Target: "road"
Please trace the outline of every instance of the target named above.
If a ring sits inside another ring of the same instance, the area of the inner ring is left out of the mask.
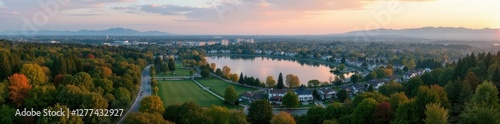
[[[145,67],[142,73],[141,80],[140,88],[139,92],[136,97],[135,101],[133,102],[130,108],[120,119],[117,123],[119,124],[123,123],[122,122],[129,113],[133,112],[137,112],[139,108],[140,103],[139,103],[142,99],[142,98],[146,96],[150,96],[152,93],[151,84],[150,86],[151,77],[149,71],[150,73],[150,67],[153,65],[149,65]],[[141,94],[142,91],[142,96]]]

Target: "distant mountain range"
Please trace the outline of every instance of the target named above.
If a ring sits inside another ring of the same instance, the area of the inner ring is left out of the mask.
[[[109,28],[111,29],[103,30],[90,30],[70,31],[62,31],[42,30],[38,31],[34,33],[30,32],[27,33],[33,33],[31,34],[26,34],[29,35],[82,35],[89,36],[87,35],[104,36],[108,35],[111,36],[155,36],[171,35],[173,34],[164,32],[156,31],[147,31],[143,32],[132,29],[122,28]],[[0,32],[0,35],[23,35],[23,31],[16,31],[14,32]]]
[[[397,37],[420,38],[427,39],[450,39],[461,40],[459,39],[468,40],[474,39],[477,40],[500,40],[500,29],[489,29],[491,28],[479,29],[458,28],[450,27],[424,27],[422,28],[417,28],[401,29],[395,30],[397,29],[386,29],[364,30],[355,31],[339,34],[330,34],[328,35],[345,36],[351,36],[362,35],[370,37],[390,37],[388,36]]]

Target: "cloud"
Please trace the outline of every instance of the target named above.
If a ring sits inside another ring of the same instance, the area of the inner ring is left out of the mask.
[[[0,6],[0,18],[8,18],[15,15],[18,15],[19,13],[15,11],[12,11],[8,10],[4,7]]]
[[[204,21],[208,22],[215,21],[223,21],[227,22],[236,21],[252,21],[257,20],[261,21],[281,19],[283,20],[292,19],[299,17],[305,17],[325,13],[325,11],[340,10],[348,10],[363,9],[368,4],[379,0],[215,0],[207,3],[212,6],[206,7],[200,7],[180,6],[167,4],[163,5],[154,4],[137,6],[138,9],[127,9],[127,11],[134,11],[148,13],[152,13],[171,16],[184,16],[194,21]],[[427,0],[403,0],[406,1],[429,1]],[[122,8],[114,8],[117,10],[124,9]]]
[[[3,3],[7,10],[15,11],[21,13],[19,14],[28,15],[37,12],[41,11],[45,11],[43,8],[45,7],[54,10],[57,6],[57,9],[62,10],[67,10],[85,8],[100,8],[109,3],[133,2],[136,2],[136,0],[2,0]]]

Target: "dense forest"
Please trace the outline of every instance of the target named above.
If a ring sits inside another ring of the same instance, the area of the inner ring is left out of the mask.
[[[75,44],[46,44],[27,42],[13,42],[1,40],[0,45],[0,123],[4,124],[17,123],[111,123],[119,117],[113,116],[90,116],[82,117],[78,116],[62,117],[24,117],[14,116],[17,109],[28,108],[32,108],[36,111],[40,111],[43,109],[54,110],[65,109],[127,109],[134,98],[138,91],[142,69],[148,62],[152,62],[153,58],[153,54],[148,52],[143,52],[136,49],[121,47],[115,47]]]

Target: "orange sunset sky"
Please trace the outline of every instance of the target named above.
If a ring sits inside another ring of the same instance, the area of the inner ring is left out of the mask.
[[[500,0],[0,0],[0,31],[16,31],[23,30],[29,23],[38,30],[66,30],[75,31],[84,29],[97,30],[102,30],[115,27],[129,28],[144,31],[154,30],[178,34],[237,34],[250,35],[259,34],[263,35],[284,34],[294,35],[307,34],[316,35],[334,33],[341,33],[356,30],[383,28],[397,29],[408,28],[415,28],[431,26],[438,27],[462,27],[475,29],[490,28],[500,28]]]

